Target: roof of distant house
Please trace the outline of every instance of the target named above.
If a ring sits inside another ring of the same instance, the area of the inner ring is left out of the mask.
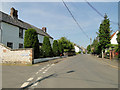
[[[2,21],[13,25],[16,26],[26,29],[32,28],[36,30],[37,33],[44,36],[48,36],[48,37],[53,39],[49,34],[45,32],[41,29],[38,28],[23,21],[19,19],[13,18],[11,16],[0,11],[0,21]]]
[[[118,30],[112,34],[110,38],[111,39],[112,39]]]

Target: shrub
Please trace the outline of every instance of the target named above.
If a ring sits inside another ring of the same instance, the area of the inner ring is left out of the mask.
[[[33,48],[34,50],[34,58],[38,58],[40,56],[39,43],[38,37],[37,33],[35,29],[29,29],[25,31],[24,45],[24,48]]]
[[[41,49],[43,53],[43,57],[52,57],[53,55],[52,49],[51,46],[49,39],[49,37],[45,36],[44,37],[43,44],[41,48]]]
[[[54,40],[53,45],[53,52],[54,56],[59,56],[60,55],[59,50],[59,45],[57,40]]]
[[[59,42],[58,43],[59,49],[59,53],[63,55],[64,51],[62,44]]]

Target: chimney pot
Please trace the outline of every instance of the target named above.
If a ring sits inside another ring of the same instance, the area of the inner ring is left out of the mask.
[[[16,10],[12,7],[11,10],[10,15],[13,19],[14,16],[14,18],[18,18],[18,11]]]
[[[47,31],[46,27],[42,27],[42,29],[45,33]]]

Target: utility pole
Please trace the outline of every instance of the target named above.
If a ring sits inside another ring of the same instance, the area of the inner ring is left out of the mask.
[[[91,51],[92,39],[92,38],[90,38],[90,49]]]

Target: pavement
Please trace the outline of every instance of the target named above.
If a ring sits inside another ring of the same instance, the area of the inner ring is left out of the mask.
[[[25,89],[27,88],[31,89],[38,88],[118,88],[118,68],[112,67],[115,66],[115,63],[109,63],[109,65],[106,61],[104,64],[104,61],[100,59],[90,55],[77,55],[75,56],[64,58],[59,59],[48,62],[36,64],[32,66],[2,66],[3,73],[1,74],[3,75],[2,79],[3,79],[2,83],[3,88],[21,88]]]
[[[57,57],[55,57],[43,58],[34,59],[34,63],[33,61],[34,64],[42,62],[49,61],[57,59],[69,57],[67,56],[60,56],[62,57],[59,56]]]
[[[119,65],[120,67],[120,61],[116,59],[113,59],[109,60],[111,59],[99,58],[93,55],[90,55],[93,57],[102,62],[108,64],[106,65],[110,65],[110,66],[118,69],[119,68],[120,69]]]

